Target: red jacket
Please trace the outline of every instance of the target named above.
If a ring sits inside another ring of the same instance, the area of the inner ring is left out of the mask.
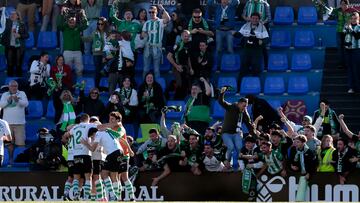
[[[64,64],[63,67],[63,75],[62,82],[63,86],[67,88],[69,90],[71,90],[73,85],[72,73],[71,69],[69,65]],[[52,66],[50,71],[50,75],[55,81],[56,79],[55,74],[59,72],[58,67],[56,66]]]

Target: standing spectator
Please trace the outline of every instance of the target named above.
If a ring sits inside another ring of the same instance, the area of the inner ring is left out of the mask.
[[[189,142],[181,150],[181,154],[186,156],[185,157],[183,161],[182,159],[179,164],[182,166],[188,166],[193,174],[196,175],[201,175],[201,169],[203,168],[201,159],[202,153],[203,152],[202,148],[199,144],[199,140],[197,135],[193,134],[189,134]]]
[[[84,30],[83,31],[83,36],[85,37],[90,36],[96,29],[97,31],[97,23],[99,18],[103,3],[103,0],[81,0],[81,5],[82,9],[84,9],[86,17],[88,20],[88,27]],[[87,42],[85,42],[84,45],[84,53],[88,55],[91,54],[91,43]]]
[[[246,109],[248,103],[248,99],[244,98],[240,98],[237,103],[229,103],[224,100],[224,96],[227,89],[226,87],[222,87],[220,91],[220,95],[218,101],[219,103],[225,110],[224,120],[222,128],[222,133],[223,133],[222,137],[225,144],[227,148],[226,158],[229,162],[231,160],[233,151],[234,151],[236,155],[237,158],[240,151],[242,146],[243,132],[242,128],[242,124],[245,123],[247,128],[249,129],[250,134],[254,134],[253,129],[249,115]],[[236,166],[233,168],[238,168]]]
[[[215,14],[215,18],[216,40],[216,49],[218,57],[219,58],[223,57],[222,56],[223,44],[224,40],[227,44],[227,49],[228,53],[233,53],[233,37],[232,32],[234,29],[235,16],[237,7],[241,1],[237,0],[221,0],[221,4],[216,4],[216,0],[208,0],[207,5],[209,7],[216,6]],[[218,60],[218,65],[219,63],[222,60]]]
[[[7,77],[11,77],[15,76],[20,77],[22,76],[22,64],[24,56],[25,48],[25,41],[29,36],[25,24],[21,20],[20,14],[17,11],[13,11],[10,16],[10,18],[6,20],[5,29],[3,33],[2,32],[1,44],[5,46],[5,53],[7,64]],[[15,66],[15,71],[14,69]]]
[[[140,85],[138,95],[139,106],[138,110],[139,114],[139,119],[141,123],[159,123],[160,116],[161,114],[161,109],[165,106],[165,102],[162,89],[159,83],[158,83],[154,80],[154,76],[153,73],[149,72],[145,77],[144,83]]]
[[[52,32],[57,32],[57,19],[60,14],[62,6],[67,2],[64,0],[54,0],[54,2],[52,10],[52,23],[51,21],[52,27]]]
[[[52,17],[55,17],[52,15],[53,9],[53,8],[55,5],[55,1],[53,0],[43,0],[42,2],[41,11],[42,17],[42,21],[40,31],[47,31],[47,28],[50,21]],[[52,28],[56,27],[56,16],[54,21],[54,18],[52,20]],[[51,30],[56,32],[56,28],[54,31],[53,29]]]
[[[333,138],[329,135],[324,135],[321,141],[321,147],[319,151],[318,152],[318,157],[319,161],[318,172],[335,172],[335,169],[333,165],[333,153],[335,150],[334,146],[333,145]]]
[[[147,20],[147,13],[146,9],[140,9],[138,12],[137,17],[132,21],[138,23],[139,23],[141,27],[142,30],[143,26]]]
[[[258,76],[261,71],[261,62],[263,58],[263,48],[266,44],[266,42],[269,37],[268,33],[264,25],[260,21],[260,13],[251,13],[251,21],[242,26],[239,32],[235,33],[237,37],[240,33],[243,37],[243,45],[244,47],[241,64],[241,67],[238,78],[238,91],[240,91],[240,86],[242,78],[246,75],[250,73],[254,76]]]
[[[359,59],[360,55],[360,30],[359,17],[359,13],[356,12],[351,15],[351,18],[350,23],[346,24],[343,31],[345,35],[345,52],[346,62],[348,77],[348,86],[349,88],[348,93],[352,93],[360,91],[360,63],[358,59]]]
[[[191,95],[187,101],[186,103],[184,116],[185,120],[185,123],[191,128],[195,130],[202,135],[204,135],[206,130],[209,126],[210,116],[210,102],[211,90],[209,85],[205,78],[201,77],[200,80],[204,85],[205,87],[205,92],[203,92],[201,86],[203,86],[199,83],[193,83],[191,90]]]
[[[179,12],[175,10],[171,14],[171,20],[167,26],[166,32],[167,30],[166,39],[166,48],[171,47],[171,48],[180,41],[182,31],[184,30],[186,25],[185,24],[184,19],[180,16]]]
[[[79,111],[87,114],[91,117],[92,116],[96,116],[100,118],[103,114],[105,109],[104,103],[100,100],[100,96],[99,89],[95,87],[90,90],[90,93],[88,97],[85,96],[83,91],[80,91],[80,99],[78,105]]]
[[[47,52],[42,52],[40,56],[40,60],[34,60],[31,65],[30,72],[30,80],[29,78],[30,86],[30,99],[42,100],[43,113],[42,117],[46,118],[45,117],[47,110],[48,97],[45,93],[47,90],[47,86],[46,82],[50,76],[50,64],[48,64],[49,57]]]
[[[118,93],[119,97],[120,96],[119,100],[121,105],[122,105],[122,108],[120,108],[120,112],[123,117],[122,118],[122,122],[125,123],[132,123],[136,121],[136,116],[138,103],[138,96],[137,92],[133,87],[132,82],[131,84],[131,79],[128,75],[123,78],[122,86],[114,91]]]
[[[1,168],[3,163],[4,157],[4,141],[7,142],[11,142],[12,140],[12,138],[10,128],[8,122],[2,119],[0,119],[0,130],[1,128],[0,137],[0,166]]]
[[[347,177],[351,171],[355,168],[355,165],[357,160],[355,151],[352,148],[348,147],[348,141],[344,139],[340,138],[337,142],[337,146],[336,149],[333,154],[333,159],[334,163],[335,171],[339,176],[339,180],[340,184],[345,184]]]
[[[17,6],[17,10],[20,14],[21,16],[25,18],[25,16],[27,17],[28,21],[28,27],[30,32],[34,32],[35,30],[35,14],[37,11],[37,9],[36,0],[19,0],[19,2]]]
[[[210,27],[207,22],[202,16],[202,11],[199,9],[194,9],[192,13],[192,17],[189,22],[188,27],[189,32],[190,30],[191,35],[192,51],[196,52],[200,51],[199,47],[199,43],[201,42],[205,42],[209,43],[213,41],[213,39],[214,33],[212,32]]]
[[[269,3],[265,0],[250,0],[246,2],[246,3],[242,13],[242,17],[245,21],[250,22],[251,20],[251,15],[256,12],[260,14],[260,22],[261,22],[267,27],[271,20],[271,14],[270,7]]]
[[[101,72],[103,68],[103,53],[106,39],[107,33],[108,22],[106,18],[102,17],[100,17],[97,21],[97,27],[95,31],[92,36],[92,51],[95,68],[95,87],[99,88],[99,86],[101,78]]]
[[[17,146],[25,146],[26,135],[25,132],[25,122],[26,124],[25,115],[25,109],[28,105],[28,100],[26,94],[22,91],[18,91],[18,84],[15,80],[9,81],[9,91],[2,94],[0,101],[0,107],[3,111],[3,119],[7,121],[9,125],[11,131],[12,139],[12,143],[9,147],[10,163],[11,165],[13,162],[13,156],[14,144]]]
[[[114,7],[115,6],[113,6],[110,11],[110,18],[113,23],[116,27],[116,28],[119,32],[123,32],[126,31],[130,33],[131,50],[134,52],[135,50],[135,38],[137,34],[141,32],[141,28],[140,24],[137,23],[132,21],[133,19],[133,14],[131,10],[129,9],[125,10],[124,16],[124,20],[120,20],[120,19],[116,17],[116,13],[117,13]]]
[[[337,37],[337,44],[338,52],[340,59],[340,64],[337,66],[340,68],[344,68],[346,67],[345,58],[344,47],[345,33],[343,32],[344,30],[345,25],[347,24],[351,17],[351,13],[347,12],[347,10],[349,7],[349,0],[341,0],[340,3],[342,5],[333,12],[335,14],[335,18],[337,21],[336,31]]]
[[[63,47],[64,51],[63,53],[65,60],[72,68],[76,67],[76,75],[81,78],[83,70],[83,64],[81,48],[81,32],[87,28],[88,24],[84,11],[85,10],[81,10],[81,18],[79,24],[77,24],[77,18],[72,16],[67,19],[64,16],[64,9],[62,9],[62,12],[57,21],[58,28],[63,34]]]
[[[192,54],[192,61],[194,73],[193,78],[196,79],[203,77],[208,80],[210,80],[211,76],[212,68],[214,64],[213,63],[213,56],[210,50],[208,50],[208,45],[206,41],[200,41],[198,45],[199,49],[199,51]]]
[[[153,60],[153,64],[155,76],[155,78],[160,78],[160,64],[162,56],[162,44],[164,29],[165,25],[169,22],[170,18],[169,14],[166,11],[161,4],[157,6],[151,6],[149,10],[150,20],[146,21],[143,27],[141,37],[143,38],[147,37],[147,41],[145,45],[144,52],[144,64],[143,77],[145,78],[146,73],[149,72],[151,60]],[[157,17],[158,9],[162,14],[162,19]]]
[[[314,152],[317,152],[320,148],[321,142],[318,138],[317,139],[315,134],[316,130],[315,127],[311,125],[307,125],[309,126],[305,126],[304,131],[304,135],[306,136],[307,140],[306,144],[309,148],[311,150]]]
[[[70,66],[66,64],[65,65],[64,57],[61,55],[60,55],[56,57],[55,61],[55,65],[51,67],[50,74],[50,75],[53,79],[59,83],[59,89],[63,89],[72,90],[73,88],[73,78]],[[59,97],[61,92],[60,90]]]
[[[167,58],[170,63],[173,67],[173,73],[175,76],[176,82],[176,86],[174,98],[179,100],[183,100],[187,94],[189,90],[189,85],[191,82],[190,76],[194,74],[191,63],[191,53],[190,49],[191,45],[190,40],[190,33],[188,30],[184,30],[181,35],[181,41],[175,45],[173,51],[169,52],[167,56]]]
[[[270,135],[270,137],[272,145],[272,150],[278,151],[282,154],[284,158],[287,158],[289,149],[292,145],[293,144],[293,140],[289,137],[284,135],[281,130],[280,126],[276,125],[277,129],[272,131]]]
[[[71,125],[75,123],[76,114],[75,113],[76,106],[76,102],[72,94],[69,90],[62,90],[61,94],[59,98],[54,98],[55,118],[55,122],[57,130],[59,134],[63,134],[66,130],[67,126]]]
[[[178,8],[185,17],[187,19],[191,18],[192,11],[195,9],[200,8],[200,1],[198,0],[191,1],[183,0],[177,0],[178,4],[177,6]]]
[[[313,123],[312,123],[314,126],[314,123],[317,119],[319,117],[323,117],[322,127],[318,130],[318,137],[322,137],[322,135],[324,135],[328,134],[332,135],[335,140],[339,135],[340,127],[340,126],[336,112],[332,109],[330,108],[330,104],[326,99],[322,99],[320,102],[320,108],[314,112],[313,119]],[[325,112],[324,117],[321,113],[321,108],[325,108]],[[321,107],[324,105],[322,103],[326,104],[325,105],[325,107]]]
[[[283,156],[280,152],[276,150],[272,150],[272,146],[271,142],[264,141],[262,142],[261,143],[261,154],[259,154],[259,160],[263,161],[265,163],[262,168],[257,175],[259,177],[266,169],[269,174],[270,174],[274,176],[279,175],[283,176],[281,177],[286,177],[285,162],[285,160]]]

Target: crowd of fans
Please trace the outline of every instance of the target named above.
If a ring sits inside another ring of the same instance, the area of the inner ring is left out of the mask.
[[[353,168],[360,167],[360,135],[350,131],[344,121],[344,115],[337,115],[326,100],[321,101],[313,116],[304,116],[301,124],[295,123],[287,118],[282,109],[274,110],[266,101],[251,95],[244,97],[233,103],[225,101],[224,96],[231,87],[220,87],[216,89],[211,83],[212,69],[215,64],[212,46],[218,59],[224,53],[233,53],[233,37],[241,37],[242,60],[238,78],[239,85],[243,76],[260,74],[262,61],[267,62],[266,46],[269,36],[269,24],[271,20],[270,4],[264,0],[251,0],[247,1],[240,16],[236,16],[240,0],[208,0],[207,5],[183,0],[170,12],[161,4],[142,9],[137,3],[118,1],[108,2],[109,19],[99,15],[105,3],[101,0],[70,0],[66,1],[44,1],[41,6],[42,20],[41,30],[46,31],[51,20],[51,30],[59,32],[61,55],[57,56],[51,67],[48,52],[42,52],[40,56],[31,62],[29,81],[26,93],[18,89],[19,84],[15,80],[9,83],[9,90],[1,96],[0,106],[3,110],[0,141],[2,146],[0,156],[3,161],[3,140],[18,146],[25,146],[25,109],[28,105],[28,99],[43,100],[44,117],[46,113],[47,102],[52,99],[54,104],[56,129],[50,132],[46,129],[39,129],[40,142],[52,140],[62,146],[62,151],[67,151],[69,144],[64,137],[70,138],[73,133],[69,127],[76,123],[77,118],[85,119],[84,114],[99,122],[107,123],[113,112],[120,112],[120,116],[115,117],[120,127],[125,124],[159,123],[162,129],[151,128],[148,133],[150,139],[142,143],[137,143],[129,137],[130,163],[142,170],[162,170],[162,174],[154,178],[152,184],[156,185],[172,172],[187,171],[199,176],[204,172],[243,171],[243,191],[249,195],[249,200],[254,200],[256,189],[252,181],[264,172],[274,175],[286,176],[287,171],[297,171],[308,180],[316,172],[334,172],[338,174],[340,183],[344,184]],[[7,19],[1,42],[5,47],[8,76],[22,76],[22,67],[28,30],[35,31],[35,0],[20,0],[16,10]],[[341,6],[336,11],[335,16],[338,20],[337,29],[340,55],[345,57],[344,64],[349,70],[349,94],[359,90],[359,75],[356,71],[359,66],[358,53],[360,49],[359,32],[359,13],[346,13],[347,0],[341,0]],[[91,88],[88,96],[84,92],[84,83],[74,83],[75,79],[83,76],[83,54],[92,54],[95,66],[95,87]],[[171,65],[175,80],[164,92],[157,80],[160,76],[160,67],[164,52]],[[181,120],[172,123],[171,128],[166,127],[166,112],[180,110],[175,106],[164,106],[169,97],[175,100],[184,100],[186,104]],[[225,110],[224,120],[211,125],[210,105],[214,98]],[[100,99],[100,78],[107,75],[109,99],[106,105]],[[135,84],[135,66],[138,60],[143,60],[143,84]],[[40,164],[38,146],[39,142],[28,150],[36,155],[35,162]],[[235,30],[235,20],[245,21],[240,30]],[[49,157],[57,163],[65,162],[62,157]],[[214,15],[208,19],[203,16],[209,9]],[[14,145],[10,144],[9,148],[11,164]],[[27,25],[20,18],[28,13]],[[90,180],[89,171],[85,171],[86,182]],[[127,178],[125,174],[122,180],[130,187]],[[74,180],[70,176],[66,190]],[[90,149],[94,145],[80,142]],[[250,116],[246,109],[252,109]],[[80,179],[77,171],[75,179]],[[138,11],[135,19],[134,10]]]

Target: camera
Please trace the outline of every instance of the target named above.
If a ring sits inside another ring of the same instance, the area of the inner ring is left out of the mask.
[[[180,106],[164,106],[161,111],[164,113],[167,113],[172,111],[176,112],[180,112],[182,109],[182,107]]]

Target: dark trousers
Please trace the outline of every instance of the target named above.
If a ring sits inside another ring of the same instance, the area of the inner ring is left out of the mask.
[[[22,75],[22,65],[23,61],[24,53],[23,49],[19,47],[17,48],[12,46],[5,48],[5,52],[7,63],[7,74],[9,77],[18,76],[16,77],[21,77]],[[15,71],[14,69],[15,66]]]
[[[345,54],[347,70],[348,78],[348,85],[349,89],[354,89],[355,91],[359,91],[360,89],[360,59],[359,61],[360,55],[360,49],[345,49]]]
[[[101,72],[103,68],[102,55],[94,55],[93,58],[94,63],[95,67],[95,87],[99,88],[100,81],[102,76]]]
[[[240,91],[241,81],[244,76],[249,75],[255,76],[259,76],[259,75],[261,71],[261,66],[263,58],[263,51],[262,47],[257,47],[259,48],[245,48],[241,58],[241,66],[238,78],[238,91]]]

